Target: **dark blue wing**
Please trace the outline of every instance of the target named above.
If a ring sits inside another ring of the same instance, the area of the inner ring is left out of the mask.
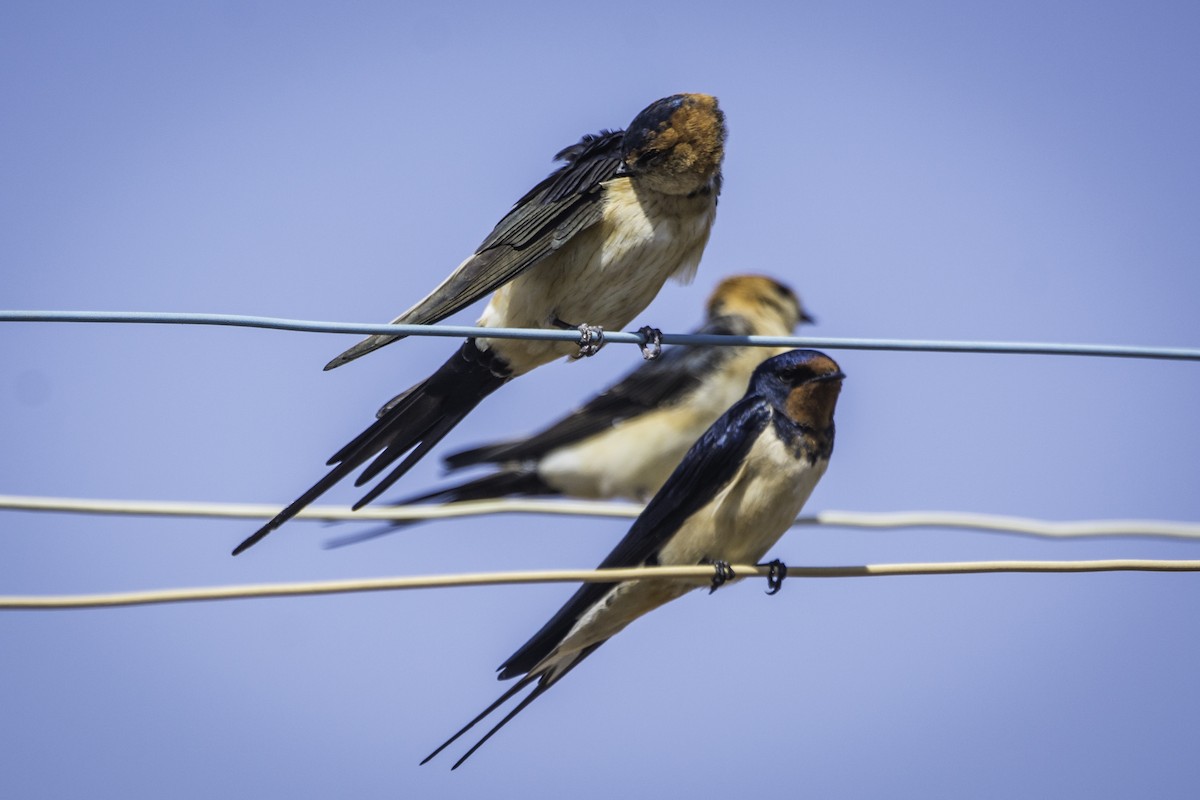
[[[746,394],[703,434],[611,553],[600,563],[599,568],[631,567],[653,562],[663,546],[679,529],[686,520],[714,498],[736,474],[753,443],[768,424],[772,413],[769,401],[755,394]],[[528,672],[557,646],[589,607],[600,601],[615,584],[588,583],[583,585],[545,625],[500,667],[500,679],[506,679]]]
[[[603,182],[619,175],[622,163],[621,146],[623,131],[584,137],[583,141],[560,152],[558,157],[568,162],[529,191],[497,225],[472,256],[429,296],[392,322],[400,324],[430,324],[438,322],[466,307],[505,284],[565,244],[579,232],[599,222],[603,214]],[[402,337],[398,335],[382,334],[367,338],[331,360],[325,369],[337,367]]]

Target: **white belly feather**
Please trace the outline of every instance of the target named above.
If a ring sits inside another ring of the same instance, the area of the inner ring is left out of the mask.
[[[715,218],[715,199],[707,194],[689,198],[636,189],[627,177],[607,182],[603,221],[573,237],[567,245],[496,291],[478,323],[486,327],[554,327],[556,318],[571,325],[588,324],[616,330],[627,326],[652,300],[670,276],[686,282],[694,275]],[[478,339],[480,347],[497,349],[517,374],[579,350],[573,343]]]
[[[704,560],[723,560],[733,564],[759,562],[790,526],[811,494],[827,465],[827,461],[821,460],[812,465],[796,457],[774,434],[770,427],[756,440],[735,477],[718,495],[715,501],[688,519],[677,534],[663,547],[659,555],[659,563],[675,565],[694,564]]]

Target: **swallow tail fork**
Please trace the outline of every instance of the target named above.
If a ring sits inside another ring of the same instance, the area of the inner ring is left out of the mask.
[[[234,549],[234,556],[245,550],[290,519],[334,485],[363,464],[368,465],[354,482],[358,487],[378,476],[403,456],[401,461],[354,505],[355,510],[372,501],[399,479],[484,399],[512,377],[506,362],[490,352],[479,349],[473,339],[468,339],[448,361],[428,378],[399,395],[381,408],[374,423],[327,461],[333,469],[296,500]]]

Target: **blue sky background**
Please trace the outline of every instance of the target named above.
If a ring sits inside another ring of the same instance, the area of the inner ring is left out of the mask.
[[[1197,346],[1200,236],[1200,11],[1190,3],[658,3],[639,5],[6,3],[0,11],[0,306],[22,308],[202,311],[385,322],[438,282],[582,133],[624,125],[652,99],[683,90],[717,94],[728,116],[730,139],[718,222],[695,284],[667,287],[638,322],[680,332],[700,321],[703,298],[723,275],[761,271],[792,283],[821,322],[814,335],[1068,341]],[[820,797],[1183,797],[1194,793],[1200,698],[1196,575],[1112,574],[793,581],[774,599],[756,582],[682,600],[633,625],[451,775],[447,758],[418,769],[416,761],[501,692],[492,671],[570,595],[570,586],[486,588],[93,611],[0,613],[0,793],[7,797],[559,796],[773,792]],[[353,337],[221,329],[6,324],[0,327],[0,493],[286,503],[321,474],[323,461],[370,420],[376,406],[438,366],[453,343],[411,339],[329,374],[320,367]],[[1200,372],[1192,363],[833,352],[847,373],[834,461],[808,509],[987,511],[1058,519],[1136,517],[1199,520]],[[227,554],[255,525],[246,521],[131,519],[4,512],[0,519],[0,593],[59,593],[459,571],[593,566],[625,531],[626,522],[523,517],[436,523],[353,549],[321,550],[332,529],[295,522],[237,560]],[[773,553],[794,565],[966,559],[1200,556],[1200,545],[1136,540],[1062,543],[959,531],[793,530]],[[440,452],[537,427],[636,364],[636,349],[614,345],[589,362],[551,365],[497,393],[448,438]],[[440,465],[430,457],[397,488],[397,495],[436,485]],[[344,503],[357,495],[342,486],[325,499]]]

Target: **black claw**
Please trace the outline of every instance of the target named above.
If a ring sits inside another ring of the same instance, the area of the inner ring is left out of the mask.
[[[784,580],[787,576],[787,566],[779,558],[772,561],[756,565],[757,566],[767,566],[769,569],[767,579],[768,589],[766,595],[775,595],[780,589]]]
[[[732,568],[728,562],[723,560],[712,561],[715,573],[711,581],[710,594],[714,592],[728,581],[734,578],[735,574]]]
[[[649,326],[644,326],[637,331],[643,338],[643,342],[641,346],[641,350],[643,358],[648,361],[656,360],[661,355],[662,349],[662,330]]]
[[[589,357],[596,354],[604,344],[604,336],[603,327],[599,326],[592,326],[585,324],[579,324],[576,329],[581,333],[579,344],[580,351],[578,357]]]

